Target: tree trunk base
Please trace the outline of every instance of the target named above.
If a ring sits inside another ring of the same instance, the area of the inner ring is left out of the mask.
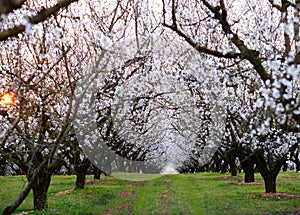
[[[47,174],[41,175],[43,176],[38,177],[32,188],[34,197],[34,210],[44,210],[48,208],[47,194],[51,179],[51,176]]]
[[[270,177],[271,178],[266,178],[265,181],[265,192],[268,193],[276,193],[276,178]]]
[[[86,176],[85,172],[79,172],[78,174],[77,172],[76,183],[75,189],[84,189]]]

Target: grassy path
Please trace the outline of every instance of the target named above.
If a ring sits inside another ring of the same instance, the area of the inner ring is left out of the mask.
[[[84,190],[73,190],[75,180],[75,176],[54,176],[51,183],[48,194],[49,204],[49,210],[41,212],[32,213],[32,193],[26,200],[17,211],[17,214],[25,210],[31,214],[49,214],[67,215],[71,214],[84,215],[101,215],[126,214],[146,215],[150,214],[157,215],[169,215],[184,214],[188,215],[217,214],[223,215],[230,214],[239,214],[244,215],[261,214],[265,215],[274,214],[278,215],[283,214],[300,214],[300,198],[279,197],[266,197],[261,195],[264,190],[263,184],[249,185],[240,184],[242,177],[236,178],[231,178],[228,174],[208,173],[200,173],[198,174],[174,175],[168,175],[148,181],[126,181],[111,177],[106,177],[93,184],[87,185]],[[6,206],[15,199],[23,184],[24,177],[19,176],[17,177],[10,177],[0,178],[0,215],[5,206]],[[293,194],[300,196],[300,173],[280,173],[278,180],[278,192]],[[256,174],[256,180],[262,183],[262,179]],[[68,192],[58,192],[67,190]]]
[[[264,198],[260,195],[264,190],[263,184],[257,185],[246,185],[238,184],[243,178],[232,179],[231,177],[215,174],[208,173],[204,174],[172,175],[163,177],[164,184],[151,195],[149,199],[144,198],[145,193],[140,189],[136,200],[145,205],[145,202],[156,202],[156,207],[150,208],[138,209],[132,214],[218,214],[222,215],[231,214],[280,214],[281,212],[300,213],[300,199],[279,198]],[[300,177],[288,181],[280,179],[278,180],[279,192],[285,192],[290,193],[293,191],[300,194]],[[258,181],[262,182],[261,178],[257,177]],[[287,187],[289,183],[291,190]],[[160,194],[157,196],[157,191]]]

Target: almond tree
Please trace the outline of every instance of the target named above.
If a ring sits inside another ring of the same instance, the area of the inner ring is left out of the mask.
[[[47,192],[52,175],[61,165],[61,161],[73,152],[77,165],[81,165],[82,152],[79,148],[74,149],[74,139],[72,127],[72,120],[76,112],[76,103],[74,104],[74,98],[81,95],[75,95],[75,88],[77,80],[84,77],[84,71],[96,57],[108,45],[112,32],[116,35],[116,39],[120,38],[126,30],[125,24],[127,21],[129,2],[116,1],[114,5],[109,2],[81,2],[65,7],[75,1],[67,1],[63,0],[49,7],[47,2],[14,1],[19,4],[15,7],[7,4],[1,5],[1,13],[6,15],[2,16],[0,37],[2,41],[1,46],[1,93],[8,92],[14,94],[14,103],[9,106],[1,107],[1,155],[16,165],[26,173],[28,184],[14,204],[5,210],[3,214],[9,214],[19,206],[31,189],[33,189],[35,210],[47,209]],[[81,168],[76,165],[78,175],[82,175]],[[117,28],[118,23],[121,27]]]
[[[218,1],[190,1],[180,2],[174,0],[170,2],[162,1],[163,7],[163,25],[182,38],[200,53],[208,57],[210,61],[223,66],[223,72],[233,76],[234,72],[238,76],[249,75],[255,84],[250,83],[249,88],[254,87],[256,103],[253,108],[245,106],[250,112],[235,110],[239,115],[250,114],[251,121],[247,123],[249,129],[243,135],[244,144],[248,145],[255,159],[261,174],[265,181],[266,192],[276,192],[276,178],[281,167],[289,156],[297,147],[299,143],[299,84],[298,52],[299,40],[298,17],[299,9],[297,4],[284,0],[277,4],[273,1]],[[248,85],[248,83],[237,80],[236,84],[241,90],[241,85]],[[250,97],[244,91],[240,91],[241,96]]]
[[[70,64],[66,57],[72,53],[67,45],[62,43],[57,43],[53,46],[49,46],[49,30],[52,31],[51,26],[44,24],[30,33],[22,35],[17,41],[12,40],[2,44],[2,49],[1,61],[2,69],[1,78],[6,81],[2,87],[7,91],[14,93],[15,104],[2,112],[2,128],[4,132],[1,138],[1,148],[4,154],[25,173],[29,184],[28,191],[32,186],[34,197],[34,208],[38,210],[47,208],[47,192],[50,182],[52,173],[54,172],[68,152],[68,143],[67,136],[70,122],[75,79],[74,73],[69,70]],[[56,37],[60,37],[59,32]],[[53,47],[57,49],[53,52]]]

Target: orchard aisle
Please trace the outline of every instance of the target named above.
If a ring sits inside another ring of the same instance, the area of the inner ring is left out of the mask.
[[[101,180],[93,180],[93,176],[88,176],[85,189],[74,189],[76,178],[75,176],[54,176],[48,191],[49,209],[39,212],[33,212],[32,200],[33,196],[31,192],[28,197],[17,210],[16,214],[22,215],[26,214],[45,215],[78,214],[103,215],[131,214],[141,215],[156,214],[160,215],[167,214],[284,214],[296,214],[300,212],[300,188],[299,184],[300,178],[300,174],[295,172],[289,172],[285,173],[280,173],[278,179],[278,195],[265,195],[263,181],[259,174],[255,175],[256,181],[261,183],[249,184],[242,183],[244,175],[240,174],[236,177],[232,178],[230,174],[210,173],[206,173],[166,175],[149,180],[122,180],[118,178],[109,176],[101,176]],[[10,176],[0,178],[0,215],[9,202],[14,202],[15,197],[20,191],[25,176]],[[143,174],[137,174],[132,178],[146,178]]]

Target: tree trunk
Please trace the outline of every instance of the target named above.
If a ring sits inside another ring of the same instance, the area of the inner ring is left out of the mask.
[[[76,180],[76,184],[75,189],[84,189],[86,176],[86,171],[79,171],[75,174],[77,175]]]
[[[84,189],[85,183],[86,174],[88,169],[91,164],[91,163],[87,157],[81,158],[82,152],[82,151],[79,147],[78,142],[76,142],[74,156],[74,170],[77,177],[76,176],[76,180],[75,189]]]
[[[230,170],[232,178],[233,176],[237,176],[237,169],[235,165],[230,165]]]
[[[6,167],[5,166],[0,164],[0,176],[5,176],[6,174],[5,175],[6,171]]]
[[[228,172],[227,168],[228,164],[227,162],[223,161],[223,163],[221,163],[220,168],[220,172],[223,173],[227,173]]]
[[[79,154],[76,158],[76,164],[74,168],[77,178],[76,177],[76,182],[75,189],[84,189],[85,183],[86,174],[89,167],[91,163],[90,162],[88,158],[84,158],[83,161],[80,161]]]
[[[300,172],[300,161],[296,162],[295,161],[296,167],[296,172]]]
[[[33,180],[33,185],[32,187],[34,199],[34,210],[44,210],[48,208],[47,196],[47,192],[50,184],[52,172],[48,167],[49,166],[45,165],[47,160],[45,159],[43,162],[43,157],[41,153],[42,152],[36,152],[33,156],[33,171],[37,171],[37,169],[41,168],[36,176],[36,178],[34,181],[34,172],[33,175],[28,175],[28,180],[29,182]]]
[[[296,172],[300,172],[300,160],[298,159],[299,157],[300,145],[298,149],[296,149],[291,158],[291,161],[295,163],[296,167]]]
[[[47,196],[47,192],[50,184],[51,179],[51,175],[46,173],[43,171],[39,174],[37,179],[34,184],[32,190],[33,188],[34,202],[34,210],[44,210],[48,208]]]
[[[246,183],[254,182],[255,181],[254,172],[255,174],[254,166],[255,162],[254,160],[250,158],[250,159],[245,160],[242,162],[241,163],[242,168],[245,174],[244,181]]]
[[[5,155],[3,155],[5,154],[1,155],[0,159],[0,176],[5,176],[6,170],[6,164],[7,166],[6,161],[7,159]],[[1,154],[1,151],[0,153]]]
[[[248,183],[255,182],[255,178],[254,176],[255,170],[254,172],[254,167],[250,168],[244,168],[245,175],[244,180],[245,183]]]
[[[288,168],[288,164],[286,162],[283,166],[283,172],[287,172]]]
[[[233,176],[231,177],[237,176],[237,168],[235,160],[236,160],[236,156],[235,156],[231,154],[229,154],[228,157],[228,161],[227,161],[230,167],[231,176]]]
[[[276,178],[277,176],[274,177],[272,174],[269,174],[264,177],[265,187],[265,192],[268,193],[276,193]]]
[[[261,151],[257,151],[256,156],[256,161],[258,168],[259,171],[264,180],[265,184],[265,192],[270,193],[276,193],[276,179],[281,169],[281,168],[286,161],[286,157],[284,157],[284,156],[277,160],[273,160],[271,163],[270,160],[267,164],[265,157],[264,158],[264,153],[261,149]]]
[[[99,170],[94,164],[93,166],[94,180],[100,180],[101,170]]]

